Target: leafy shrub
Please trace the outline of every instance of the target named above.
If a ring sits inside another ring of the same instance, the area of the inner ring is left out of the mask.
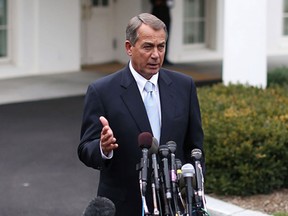
[[[288,185],[288,87],[275,86],[265,89],[240,85],[233,85],[225,86],[222,84],[218,84],[211,87],[202,87],[198,89],[198,92],[202,115],[203,127],[205,135],[204,143],[207,170],[206,168],[205,191],[223,195],[247,195],[263,193],[268,193],[275,189],[287,187]]]
[[[272,85],[288,85],[288,67],[283,67],[285,66],[278,68],[276,68],[268,72],[267,77],[267,86],[270,87]]]
[[[276,216],[288,216],[288,213],[282,212],[278,212],[272,215]]]

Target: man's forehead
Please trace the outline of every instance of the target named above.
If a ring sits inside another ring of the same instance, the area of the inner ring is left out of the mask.
[[[145,42],[149,42],[150,41],[151,43],[155,43],[157,40],[157,43],[165,42],[166,40],[166,36],[165,32],[156,31],[152,33],[148,32],[144,32],[144,31],[138,34],[138,39]]]

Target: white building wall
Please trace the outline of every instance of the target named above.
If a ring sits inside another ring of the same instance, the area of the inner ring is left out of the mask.
[[[223,63],[223,73],[222,78],[225,85],[232,83],[247,84],[265,88],[267,83],[267,62],[266,45],[267,47],[266,38],[266,28],[267,6],[266,1],[260,0],[232,0],[234,1],[226,0],[224,6],[224,40]]]
[[[37,37],[37,48],[35,52],[37,60],[37,71],[41,73],[68,72],[80,70],[80,19],[79,0],[38,0],[38,7],[37,14],[38,20],[36,26],[38,34]]]
[[[12,8],[11,13],[13,23],[11,25],[12,45],[13,43],[11,59],[7,62],[1,63],[0,68],[0,78],[5,78],[38,74],[78,71],[80,67],[80,11],[79,0],[24,0],[13,0],[9,2]]]

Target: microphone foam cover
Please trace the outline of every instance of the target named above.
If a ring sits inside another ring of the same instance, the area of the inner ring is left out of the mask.
[[[95,198],[91,200],[89,204],[83,213],[82,216],[114,216],[116,211],[114,203],[109,199],[104,197],[95,197]]]
[[[166,143],[171,153],[175,153],[176,151],[177,145],[175,141],[169,141]]]
[[[193,149],[191,152],[191,157],[197,160],[200,160],[202,156],[202,151],[199,149]]]
[[[148,152],[149,154],[150,155],[159,153],[158,152],[158,147],[159,145],[157,140],[154,136],[152,139],[152,143],[151,147]]]
[[[143,149],[144,148],[150,149],[148,148],[150,148],[152,144],[152,140],[153,138],[151,133],[147,132],[143,132],[141,133],[140,133],[138,137],[138,141],[139,147]]]
[[[176,165],[177,170],[182,168],[182,163],[180,159],[177,158],[175,159]]]
[[[169,149],[167,145],[160,145],[158,149],[158,153],[159,153],[161,157],[165,158],[168,157],[169,153]]]
[[[193,177],[195,173],[195,170],[192,164],[188,163],[186,164],[184,164],[181,169],[182,171],[183,176],[186,177]]]

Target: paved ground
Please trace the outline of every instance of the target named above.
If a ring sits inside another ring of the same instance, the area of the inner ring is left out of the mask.
[[[47,75],[0,80],[0,108],[1,130],[0,143],[1,147],[0,156],[0,216],[46,216],[50,215],[73,216],[81,215],[82,211],[96,192],[96,187],[98,179],[98,173],[83,166],[76,158],[75,145],[78,141],[81,107],[79,101],[85,93],[88,84],[93,80],[105,75],[102,71],[90,72],[81,71],[54,75]],[[247,215],[255,216],[264,214],[247,210],[207,197],[207,203],[212,215]],[[272,61],[268,68],[275,67],[287,63],[285,59]],[[73,112],[66,113],[62,106],[64,102],[73,108]],[[211,63],[209,67],[220,70],[221,63]],[[68,96],[79,96],[77,100],[69,100]],[[69,125],[72,119],[79,123],[73,126]],[[46,122],[55,120],[54,125],[47,126]],[[201,64],[196,64],[194,68],[204,69]],[[10,113],[15,121],[10,121],[9,115],[4,113]],[[65,139],[66,145],[61,145],[61,139]],[[38,125],[29,129],[25,125]],[[8,130],[13,131],[12,135],[7,136]],[[39,101],[31,106],[30,101]],[[34,121],[28,116],[33,116]],[[56,98],[67,98],[62,100]],[[56,99],[51,101],[45,99]]]
[[[90,200],[95,196],[97,190],[98,178],[98,172],[88,168],[79,161],[77,155],[77,148],[79,141],[81,114],[83,100],[83,96],[74,97],[1,105],[0,108],[0,143],[1,147],[0,156],[0,216],[80,216]]]

